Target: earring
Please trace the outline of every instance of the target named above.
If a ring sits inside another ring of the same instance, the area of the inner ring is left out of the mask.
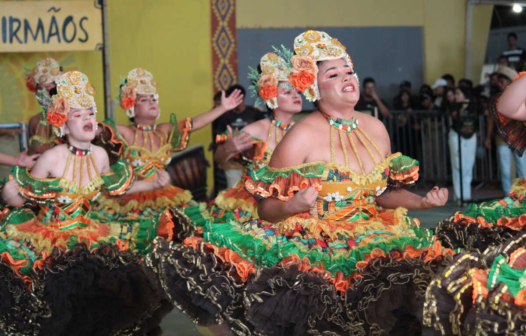
[[[134,107],[132,107],[126,110],[127,117],[128,116],[130,118],[134,118],[135,116],[135,114]]]

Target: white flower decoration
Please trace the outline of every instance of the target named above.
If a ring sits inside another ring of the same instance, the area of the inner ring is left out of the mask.
[[[92,201],[95,201],[101,194],[101,192],[98,192],[92,199]]]
[[[379,185],[376,189],[376,196],[379,196],[383,194],[387,188],[387,186],[383,187],[385,188],[380,188],[380,187]]]
[[[138,159],[135,159],[132,163],[131,161],[131,165],[135,167],[138,167],[143,165],[143,164],[142,160]]]
[[[345,199],[345,197],[339,194],[341,193],[337,192],[334,192],[336,193],[328,193],[326,197],[323,197],[323,199],[329,202],[334,201],[339,202],[337,201],[341,201]]]
[[[67,196],[59,196],[57,200],[61,203],[70,203],[72,200]]]

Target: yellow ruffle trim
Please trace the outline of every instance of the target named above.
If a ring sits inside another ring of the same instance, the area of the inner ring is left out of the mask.
[[[354,239],[364,235],[369,231],[384,231],[389,232],[396,236],[415,237],[415,233],[411,228],[418,223],[412,222],[407,215],[407,209],[403,208],[398,208],[394,210],[380,210],[380,212],[393,212],[394,221],[392,223],[385,220],[377,215],[367,220],[359,220],[351,222],[319,219],[315,217],[306,218],[300,215],[290,217],[279,223],[267,223],[276,228],[281,235],[294,231],[297,225],[302,226],[312,236],[317,239],[324,239],[320,234],[322,231],[332,239],[338,239],[338,236],[347,236]]]
[[[515,193],[520,196],[523,195],[525,195],[526,191],[526,179],[524,178],[519,178],[514,181],[510,191],[510,193]]]
[[[239,189],[234,192],[230,189],[220,193],[216,198],[214,202],[218,207],[224,210],[231,211],[235,211],[241,208],[244,212],[250,212],[253,219],[259,218],[257,212],[257,202],[244,188],[244,183],[239,183],[233,187]],[[228,193],[228,196],[225,195]]]
[[[44,236],[39,232],[20,231],[17,229],[17,225],[9,224],[6,227],[7,237],[10,239],[19,239],[28,241],[33,246],[37,252],[43,252],[45,251],[51,253],[54,246],[59,244],[66,245],[71,240],[59,238],[53,244],[50,239]],[[86,236],[87,233],[98,234],[98,228],[101,224],[92,220],[90,226],[82,229],[73,229],[67,230],[70,236],[75,235],[80,238],[78,242],[85,242],[82,238],[82,236]],[[51,234],[57,233],[57,236],[65,234],[65,230],[58,229],[46,228]],[[96,242],[107,241],[111,235],[106,236],[99,235]],[[118,235],[116,235],[117,239]]]
[[[100,208],[107,207],[111,208],[118,212],[119,214],[124,215],[136,210],[143,211],[148,207],[160,212],[166,209],[190,202],[192,199],[191,191],[185,190],[184,191],[174,194],[172,198],[169,198],[165,196],[161,196],[153,200],[149,200],[142,202],[135,200],[130,200],[123,206],[116,200],[101,195],[97,201],[100,205]]]

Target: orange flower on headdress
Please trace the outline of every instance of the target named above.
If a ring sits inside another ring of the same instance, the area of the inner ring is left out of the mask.
[[[69,114],[70,109],[68,100],[67,100],[63,98],[57,98],[53,100],[53,104],[50,108],[50,111],[56,113],[67,116],[68,112]]]
[[[136,90],[132,87],[128,86],[124,86],[122,89],[124,98],[125,97],[129,97],[135,100],[136,98]]]
[[[136,89],[130,86],[125,86],[123,87],[122,88],[122,95],[120,103],[122,108],[125,110],[132,108],[135,104],[136,94]]]
[[[277,87],[268,85],[268,86],[261,87],[259,91],[259,95],[264,101],[277,97]]]
[[[66,99],[62,98],[57,98],[53,100],[53,105],[49,109],[47,113],[46,120],[49,124],[58,128],[64,125],[68,119],[67,115],[70,109],[69,107],[69,103]]]
[[[26,87],[32,92],[36,92],[36,88],[34,78],[32,74],[30,72],[26,77]]]
[[[318,71],[318,68],[316,64],[312,58],[308,56],[302,56],[296,55],[291,58],[292,67],[292,72],[297,73],[299,73],[303,71],[306,71],[314,75],[316,75]]]
[[[296,88],[299,92],[303,92],[304,91],[308,88],[315,83],[315,75],[308,71],[301,71],[303,72],[294,73],[289,76],[289,80],[290,84]]]
[[[68,118],[67,119],[67,115],[63,115],[61,114],[48,112],[46,119],[47,122],[53,126],[58,127],[59,127],[63,126],[66,122]]]
[[[278,83],[278,81],[276,77],[272,75],[262,75],[258,81],[257,84],[258,87],[262,88],[266,86],[273,86],[277,87]]]
[[[126,110],[131,108],[135,105],[135,101],[133,98],[129,97],[122,97],[120,103],[122,108]]]

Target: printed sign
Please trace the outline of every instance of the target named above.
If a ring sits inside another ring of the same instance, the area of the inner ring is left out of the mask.
[[[91,50],[102,49],[102,17],[101,8],[97,0],[89,1],[0,1],[0,52],[23,52]]]

